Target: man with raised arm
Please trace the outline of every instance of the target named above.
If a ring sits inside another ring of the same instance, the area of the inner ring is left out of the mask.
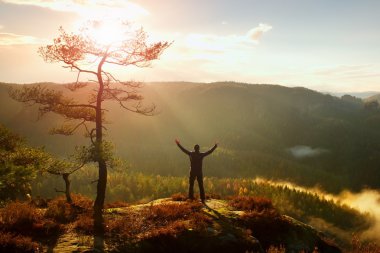
[[[195,179],[197,179],[202,203],[205,203],[205,194],[203,184],[202,162],[204,157],[212,153],[217,147],[217,143],[209,150],[207,152],[201,153],[200,151],[200,147],[197,143],[194,147],[194,151],[190,151],[186,149],[181,145],[179,140],[177,138],[175,141],[177,145],[183,152],[189,156],[190,160],[190,166],[189,187],[189,191],[188,195],[189,199],[194,199],[194,190],[193,192],[194,183]]]

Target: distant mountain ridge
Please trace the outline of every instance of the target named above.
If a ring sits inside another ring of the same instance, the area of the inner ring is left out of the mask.
[[[115,104],[107,105],[109,112],[107,116],[109,130],[107,138],[115,143],[117,153],[128,160],[132,170],[168,175],[183,175],[187,173],[188,159],[178,150],[174,143],[174,138],[179,138],[184,146],[190,149],[197,142],[203,150],[212,145],[214,141],[220,141],[220,146],[214,154],[205,160],[204,175],[209,176],[248,177],[261,176],[269,178],[290,180],[303,185],[310,186],[318,185],[330,191],[340,191],[346,188],[358,190],[366,186],[376,188],[380,188],[380,133],[378,129],[380,122],[380,111],[366,111],[361,100],[346,97],[340,98],[303,88],[290,88],[277,85],[259,85],[224,82],[206,84],[182,82],[178,83],[149,83],[141,90],[148,104],[152,102],[156,104],[159,112],[155,117],[145,117],[124,111]],[[59,154],[70,153],[75,145],[85,144],[89,141],[78,135],[70,137],[54,136],[47,136],[47,129],[63,121],[57,116],[51,114],[36,123],[36,108],[26,108],[9,98],[6,90],[7,85],[1,84],[0,89],[0,105],[8,110],[0,111],[0,122],[25,136],[35,145],[45,145],[48,150]],[[84,99],[87,87],[74,96]],[[300,157],[291,151],[304,146]],[[49,87],[62,89],[59,85],[49,84]]]
[[[366,91],[362,92],[324,92],[322,93],[330,94],[334,96],[341,97],[345,95],[349,95],[362,99],[366,99],[372,96],[380,94],[380,92],[378,91]]]

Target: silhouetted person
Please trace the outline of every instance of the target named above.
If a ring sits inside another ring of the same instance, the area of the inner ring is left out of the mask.
[[[183,152],[189,156],[191,165],[190,167],[189,186],[189,191],[188,195],[190,199],[194,199],[194,190],[193,192],[194,183],[195,179],[197,179],[200,192],[201,201],[204,203],[205,201],[205,194],[203,184],[202,162],[204,157],[212,153],[217,147],[217,142],[212,148],[206,152],[202,153],[200,152],[200,148],[198,144],[197,143],[194,147],[194,151],[190,151],[184,148],[180,143],[178,139],[174,140],[178,146]]]

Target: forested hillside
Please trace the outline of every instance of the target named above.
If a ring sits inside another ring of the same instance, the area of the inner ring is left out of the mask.
[[[157,104],[157,116],[147,117],[130,113],[113,104],[107,105],[107,139],[115,144],[117,154],[129,162],[131,170],[164,175],[186,175],[188,171],[188,160],[174,144],[174,138],[179,138],[184,146],[190,149],[198,142],[204,151],[217,141],[221,144],[214,154],[205,160],[204,174],[208,176],[227,177],[253,177],[258,176],[277,179],[284,179],[308,186],[320,185],[327,190],[336,192],[346,188],[357,190],[365,186],[380,188],[380,131],[380,110],[366,107],[360,100],[350,96],[339,98],[302,88],[290,88],[272,85],[255,85],[232,83],[214,83],[208,84],[186,83],[153,83],[146,85],[142,91],[148,105],[152,103]],[[47,150],[59,154],[68,154],[74,150],[74,146],[88,143],[81,135],[66,137],[48,135],[49,128],[61,123],[62,119],[55,115],[48,115],[37,122],[37,107],[26,107],[8,97],[7,88],[13,85],[1,84],[0,89],[0,123],[27,137],[31,144],[45,146]],[[86,90],[93,87],[86,87],[74,96],[80,99],[86,99]],[[50,88],[65,90],[62,86],[55,84],[48,84]],[[66,95],[75,95],[68,90]]]

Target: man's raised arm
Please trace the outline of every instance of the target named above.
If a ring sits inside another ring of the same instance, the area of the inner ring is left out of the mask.
[[[204,155],[205,156],[209,155],[217,148],[218,144],[216,142],[213,147],[209,150],[207,152],[203,153]]]
[[[185,154],[190,155],[191,153],[191,152],[184,148],[180,143],[178,139],[175,139],[175,142],[177,145]]]

